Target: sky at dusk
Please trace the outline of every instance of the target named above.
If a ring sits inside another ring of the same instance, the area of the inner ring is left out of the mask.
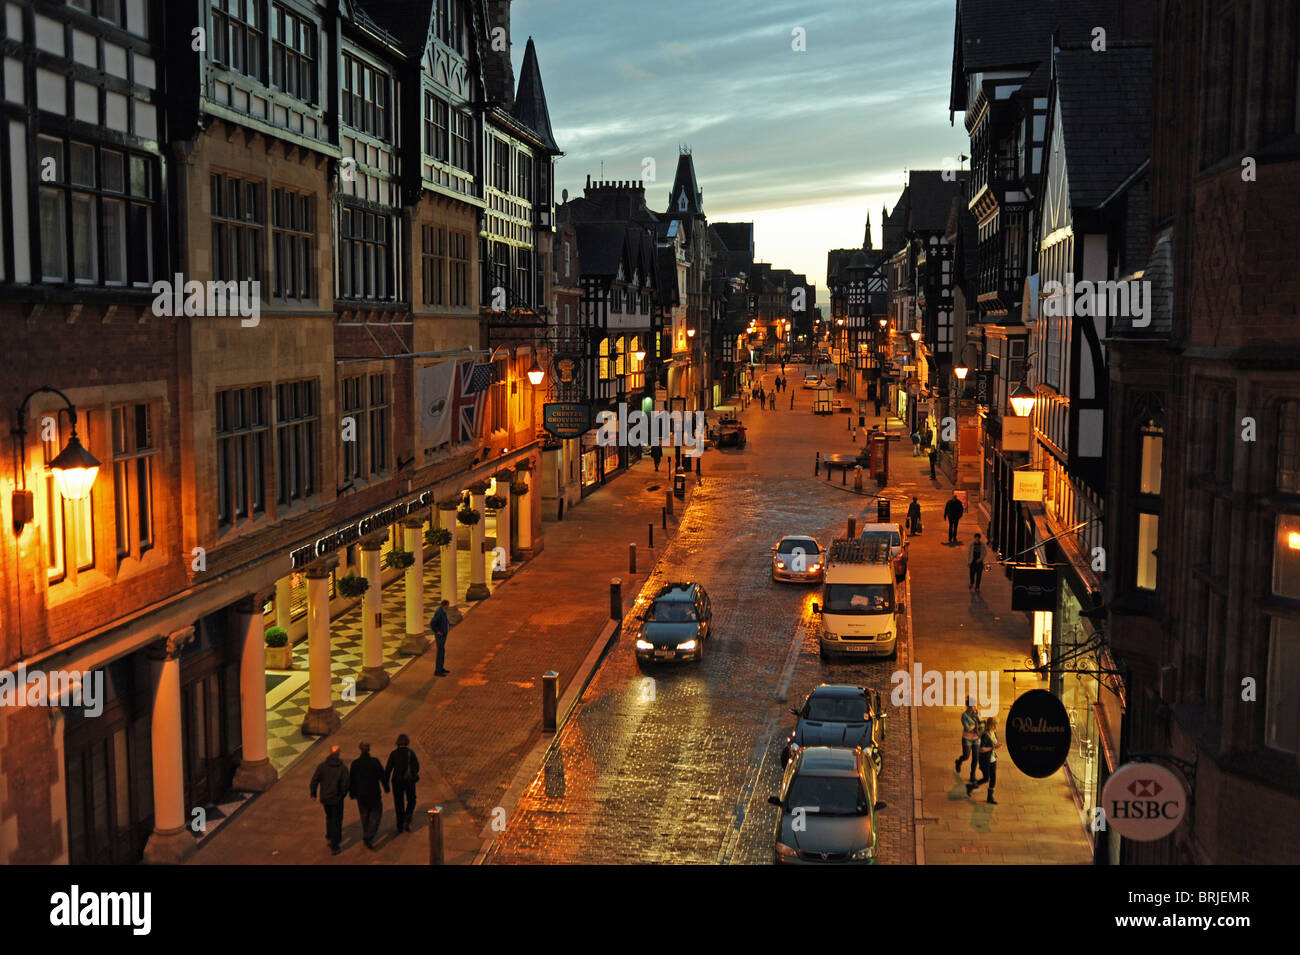
[[[904,169],[936,169],[969,149],[960,114],[951,127],[947,109],[955,12],[954,0],[515,0],[512,6],[513,55],[517,79],[527,36],[535,39],[554,133],[565,154],[557,163],[556,202],[562,189],[581,196],[586,177],[612,179],[640,179],[645,158],[654,158],[656,179],[646,186],[650,208],[665,209],[680,145],[691,147],[706,213],[711,221],[754,220],[756,259],[806,274],[817,285],[819,303],[826,307],[825,266],[827,249],[860,246],[868,211],[878,246],[882,204],[892,208],[903,186]],[[796,27],[804,29],[806,52],[792,50]]]

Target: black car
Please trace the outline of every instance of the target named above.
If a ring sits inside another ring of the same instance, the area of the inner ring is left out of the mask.
[[[656,595],[642,617],[634,639],[635,653],[639,663],[675,660],[702,660],[705,642],[711,634],[711,602],[703,586],[697,582],[679,582],[666,585]]]
[[[801,707],[790,707],[798,721],[782,753],[782,766],[801,749],[813,746],[861,748],[869,752],[878,774],[883,766],[882,743],[884,739],[886,715],[883,711],[879,693],[864,686],[820,684],[810,693]]]

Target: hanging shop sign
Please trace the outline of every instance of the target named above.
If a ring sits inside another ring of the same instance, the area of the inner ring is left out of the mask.
[[[1019,502],[1042,503],[1044,492],[1044,472],[1031,470],[1021,470],[1013,472],[1013,501]]]
[[[341,527],[309,544],[291,551],[291,570],[300,570],[320,558],[355,543],[363,537],[384,529],[418,511],[429,508],[433,504],[432,492],[427,491],[417,496],[372,514],[360,520]]]
[[[1028,417],[1020,417],[1008,415],[1004,415],[1001,420],[1002,428],[1002,451],[1029,451],[1032,428],[1032,419]]]
[[[1012,567],[1012,611],[1052,612],[1056,609],[1059,578],[1057,568]]]
[[[1127,763],[1111,775],[1103,789],[1101,804],[1105,823],[1125,838],[1143,842],[1156,840],[1167,836],[1180,824],[1186,813],[1188,797],[1184,786],[1172,771],[1153,763]]]
[[[1023,694],[1013,704],[1007,718],[1005,735],[1007,751],[1012,761],[1025,775],[1035,778],[1044,778],[1053,774],[1064,764],[1069,752],[1071,737],[1071,729],[1067,711],[1061,700],[1047,690],[1037,689]]]
[[[558,438],[569,439],[579,437],[591,429],[591,407],[585,403],[569,402],[559,402],[543,404],[543,426],[546,431]]]

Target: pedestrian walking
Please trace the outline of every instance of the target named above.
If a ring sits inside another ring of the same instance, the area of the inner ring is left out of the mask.
[[[663,454],[662,449],[659,445],[656,445],[651,447],[650,455],[653,462],[655,471],[658,472]]]
[[[416,802],[416,785],[419,779],[419,760],[409,746],[409,737],[404,733],[397,736],[396,747],[390,754],[384,769],[383,781],[386,791],[390,788],[393,795],[395,812],[397,819],[397,832],[410,832],[414,809]]]
[[[766,393],[761,384],[758,391],[758,396],[761,409],[766,410]]]
[[[362,826],[363,840],[367,848],[374,850],[383,812],[383,803],[381,795],[381,786],[387,791],[384,768],[378,759],[370,755],[370,744],[362,741],[359,745],[360,755],[351,763],[350,772],[349,795],[357,802]]]
[[[790,400],[790,404],[789,406],[792,411],[795,406],[795,394],[791,392]]]
[[[920,447],[921,437],[919,432],[914,430],[911,435],[911,439],[913,447],[913,456],[920,456]]]
[[[1001,747],[997,734],[997,717],[990,717],[984,724],[984,729],[979,741],[979,765],[981,776],[979,780],[967,784],[967,795],[971,796],[972,791],[987,783],[988,787],[986,802],[997,805],[994,794],[996,784],[997,750]]]
[[[444,666],[445,650],[449,627],[449,617],[446,609],[450,604],[449,599],[443,599],[430,622],[430,628],[435,637],[436,649],[436,655],[435,676],[446,676],[449,672]]]
[[[879,397],[873,398],[875,410],[875,417],[880,417],[881,413],[881,400]]]
[[[933,432],[928,423],[927,423],[922,433],[922,447],[925,449],[932,449],[933,445]]]
[[[971,785],[975,783],[979,749],[979,739],[982,728],[982,721],[977,712],[975,697],[967,697],[967,706],[961,715],[962,733],[961,739],[962,749],[961,755],[955,762],[955,772],[960,778],[963,764],[970,757],[969,781]]]
[[[954,489],[952,496],[945,505],[943,514],[949,525],[948,543],[956,543],[958,523],[964,512],[964,508]]]
[[[907,526],[910,534],[914,536],[921,533],[921,513],[918,498],[914,496],[909,506],[906,517]]]
[[[317,766],[310,782],[310,798],[316,799],[319,791],[319,800],[326,816],[326,837],[332,853],[337,855],[340,850],[344,804],[349,792],[349,773],[340,756],[340,746],[333,745],[327,758]]]
[[[982,575],[984,568],[984,547],[980,533],[976,532],[973,540],[968,550],[968,561],[970,581],[968,588],[975,592],[979,592]]]
[[[936,480],[936,472],[937,450],[933,447],[929,448],[928,455],[930,470],[930,476],[932,480]]]

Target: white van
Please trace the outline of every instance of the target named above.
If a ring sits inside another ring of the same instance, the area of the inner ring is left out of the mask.
[[[814,613],[820,617],[819,643],[822,660],[836,656],[884,656],[893,660],[897,654],[898,616],[904,609],[888,541],[876,539],[834,540],[826,554],[821,605],[814,604]]]

